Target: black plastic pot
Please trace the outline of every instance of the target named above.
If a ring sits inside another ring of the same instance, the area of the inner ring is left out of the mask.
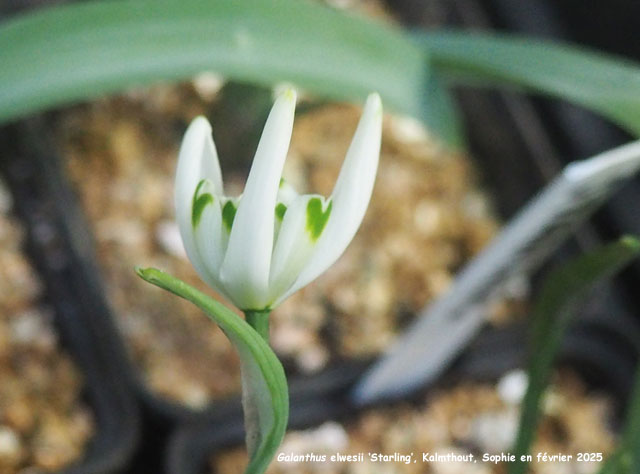
[[[139,414],[127,377],[127,366],[119,340],[105,307],[99,303],[102,296],[102,289],[96,277],[90,238],[72,195],[68,195],[56,162],[57,157],[51,150],[46,134],[37,119],[0,129],[0,169],[13,194],[16,214],[20,217],[27,230],[27,251],[45,286],[46,298],[55,312],[55,319],[63,344],[82,372],[86,386],[86,396],[96,418],[96,433],[81,462],[63,471],[68,474],[108,474],[122,472],[127,468],[138,441],[139,427]]]

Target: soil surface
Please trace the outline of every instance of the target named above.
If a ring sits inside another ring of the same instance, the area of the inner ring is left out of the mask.
[[[81,458],[87,443],[94,433],[93,415],[82,399],[83,379],[72,360],[61,346],[55,329],[51,310],[39,302],[41,285],[22,251],[23,232],[17,221],[9,215],[11,204],[8,191],[0,181],[0,471],[4,474],[24,473],[34,474],[59,470]]]

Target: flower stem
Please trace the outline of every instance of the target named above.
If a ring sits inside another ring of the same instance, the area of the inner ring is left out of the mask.
[[[269,320],[270,310],[257,311],[249,310],[245,312],[245,318],[248,324],[256,330],[263,338],[268,344],[269,340]]]

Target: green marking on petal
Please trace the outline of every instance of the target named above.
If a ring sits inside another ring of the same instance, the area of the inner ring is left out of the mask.
[[[284,185],[287,182],[283,179],[285,178],[281,178],[279,182],[279,189],[281,189]]]
[[[206,180],[202,179],[198,184],[194,193],[192,205],[192,225],[194,229],[198,226],[203,212],[206,206],[214,202],[213,196],[209,193],[199,195],[201,188],[205,184]]]
[[[287,206],[286,205],[282,203],[278,203],[275,209],[275,214],[278,220],[282,221],[285,214],[287,210]]]
[[[322,207],[322,200],[319,198],[313,198],[309,200],[307,207],[307,212],[306,229],[310,234],[312,241],[316,241],[320,236],[330,215],[332,207],[332,201],[329,201],[327,208],[323,212]]]
[[[233,224],[237,209],[235,205],[232,201],[228,201],[223,207],[222,212],[222,217],[223,223],[228,232],[230,232]]]

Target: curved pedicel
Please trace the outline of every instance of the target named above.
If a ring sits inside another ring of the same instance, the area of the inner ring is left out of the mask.
[[[57,166],[57,158],[53,152],[41,122],[36,119],[0,128],[0,169],[13,195],[14,209],[27,231],[27,252],[44,285],[45,296],[55,313],[55,321],[64,346],[82,372],[87,400],[96,418],[96,432],[81,460],[62,471],[66,474],[107,474],[121,472],[129,463],[138,442],[139,424],[138,409],[131,391],[129,371],[122,345],[109,314],[95,267],[89,236],[72,194],[66,186]]]

